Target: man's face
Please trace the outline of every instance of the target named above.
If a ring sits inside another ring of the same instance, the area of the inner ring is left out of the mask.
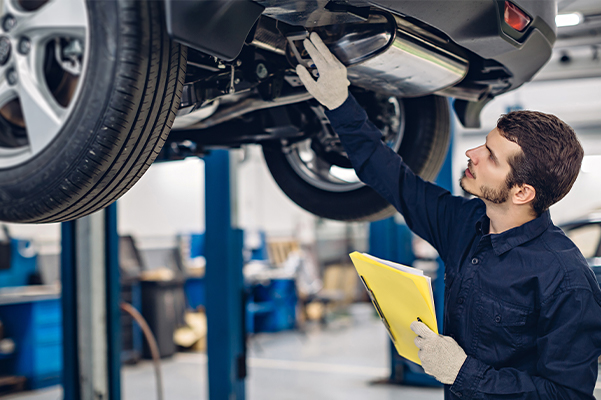
[[[506,179],[511,170],[508,160],[513,156],[521,151],[520,146],[516,143],[510,141],[501,135],[496,127],[487,136],[485,144],[467,151],[465,155],[469,158],[468,167],[460,181],[461,187],[467,192],[473,195],[496,204],[504,203],[509,197],[511,188],[507,188]]]

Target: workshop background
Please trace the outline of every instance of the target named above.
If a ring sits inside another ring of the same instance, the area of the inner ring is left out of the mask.
[[[287,399],[443,399],[442,387],[410,363],[396,356],[385,330],[366,295],[348,256],[351,251],[379,252],[422,269],[440,284],[440,264],[434,249],[408,231],[400,216],[375,223],[344,223],[320,219],[298,207],[281,192],[268,171],[259,146],[251,145],[229,151],[235,189],[233,222],[243,233],[246,352],[246,398],[254,400]],[[205,160],[190,158],[180,161],[154,164],[138,183],[116,203],[121,281],[121,298],[141,312],[156,339],[160,359],[158,372],[143,330],[125,310],[121,316],[121,392],[124,399],[157,399],[156,378],[160,374],[165,399],[208,399],[207,342],[205,255],[205,193],[211,189],[205,183]],[[60,298],[61,224],[34,225],[4,224],[0,248],[0,391],[3,399],[62,399],[63,349]],[[466,165],[465,150],[480,145],[500,114],[516,109],[538,110],[558,115],[575,129],[586,153],[581,172],[570,194],[550,210],[555,224],[562,225],[584,219],[601,220],[601,35],[578,42],[559,38],[550,61],[531,81],[519,89],[498,97],[484,108],[481,129],[465,129],[454,119],[450,161],[442,168],[455,194],[462,195],[457,183]],[[601,238],[601,224],[591,224],[585,232],[577,232],[573,237],[587,257],[593,259]],[[601,380],[594,394],[601,400]],[[388,247],[379,238],[393,237]]]

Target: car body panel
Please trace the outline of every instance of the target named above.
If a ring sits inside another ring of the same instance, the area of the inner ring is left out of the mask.
[[[481,0],[467,1],[415,1],[381,0],[369,2],[355,0],[350,2],[355,7],[373,6],[387,10],[395,14],[415,19],[441,32],[455,43],[485,59],[491,59],[499,62],[505,66],[512,76],[510,84],[504,91],[516,88],[530,79],[550,59],[552,46],[556,38],[554,19],[557,7],[554,1],[546,1],[534,0],[514,2],[533,18],[532,24],[516,40],[508,34],[512,29],[504,22],[502,13],[504,1]],[[323,8],[327,1],[303,1],[259,0],[258,3],[265,7],[264,14],[293,25],[299,25],[310,28],[327,24],[350,22],[341,18],[326,17]],[[347,18],[358,18],[353,14],[347,14]],[[340,12],[332,14],[346,14]]]
[[[552,46],[556,38],[554,19],[557,8],[556,1],[524,0],[514,2],[534,20],[522,34],[512,29],[503,19],[504,0],[443,1],[439,0],[410,1],[388,0],[367,1],[352,0],[342,5],[324,0],[263,0],[227,1],[223,2],[166,0],[168,32],[176,39],[192,47],[227,61],[233,60],[240,50],[256,19],[261,14],[293,26],[303,27],[308,30],[321,26],[357,22],[365,19],[363,13],[371,7],[385,10],[418,23],[423,23],[429,29],[440,33],[456,44],[482,58],[493,60],[503,65],[510,75],[505,85],[490,92],[492,96],[514,89],[530,79],[550,59]]]

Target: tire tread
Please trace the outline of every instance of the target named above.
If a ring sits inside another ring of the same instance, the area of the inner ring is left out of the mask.
[[[120,8],[119,13],[122,50],[118,62],[113,91],[98,135],[86,154],[65,179],[57,184],[54,192],[44,196],[39,201],[40,210],[36,211],[34,216],[23,222],[62,222],[82,217],[108,206],[131,188],[148,169],[157,156],[169,133],[178,107],[185,76],[186,48],[171,41],[164,28],[159,2],[136,2],[135,6]],[[57,209],[56,204],[56,193],[61,193],[60,203],[69,203],[68,207]],[[141,95],[139,103],[134,102],[137,95]]]

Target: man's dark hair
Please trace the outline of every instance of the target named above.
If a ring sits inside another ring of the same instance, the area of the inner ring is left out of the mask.
[[[513,111],[500,117],[497,123],[497,128],[503,137],[518,144],[523,151],[509,159],[511,170],[507,178],[508,189],[518,185],[528,184],[534,187],[536,194],[532,204],[533,210],[538,217],[552,205],[560,200],[569,192],[579,173],[584,153],[574,131],[571,127],[554,115],[531,111]]]

